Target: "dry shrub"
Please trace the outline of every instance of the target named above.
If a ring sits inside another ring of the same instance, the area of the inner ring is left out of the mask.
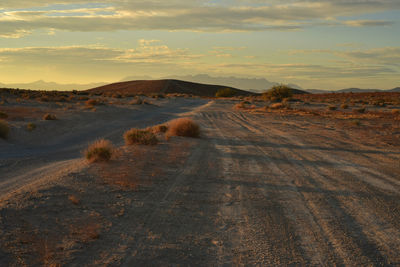
[[[347,109],[348,107],[348,105],[344,103],[341,105],[342,110],[343,109]]]
[[[79,205],[80,203],[80,199],[74,195],[71,195],[67,198],[75,205]]]
[[[96,100],[94,99],[90,99],[88,100],[84,103],[88,106],[92,106],[97,105],[100,103]]]
[[[246,104],[250,103],[247,101],[243,101],[239,103],[234,106],[236,110],[237,109],[242,109],[246,108]]]
[[[137,144],[150,145],[156,145],[158,142],[158,140],[154,133],[148,130],[143,130],[132,128],[124,133],[124,139],[126,144],[129,145]]]
[[[32,131],[35,130],[37,126],[35,125],[37,124],[32,123],[28,123],[26,127],[28,131]]]
[[[139,105],[143,104],[143,100],[139,97],[135,99],[130,102],[131,105]]]
[[[269,108],[274,109],[280,109],[285,108],[285,105],[282,103],[273,103],[275,104],[271,104],[269,107]]]
[[[231,97],[235,96],[236,92],[236,91],[231,88],[222,88],[224,89],[220,89],[216,92],[215,96],[218,97]]]
[[[200,133],[200,129],[199,125],[189,118],[180,118],[171,121],[168,126],[167,136],[175,136],[194,137],[199,137]]]
[[[156,125],[147,129],[149,131],[153,132],[154,134],[163,133],[167,132],[168,128],[169,127],[163,124],[158,124],[160,125]]]
[[[263,98],[266,100],[271,100],[272,102],[277,101],[279,101],[285,98],[289,98],[293,95],[292,92],[292,88],[289,87],[285,85],[276,85],[263,94]]]
[[[112,143],[109,141],[104,139],[100,139],[89,145],[89,146],[85,151],[84,153],[86,158],[90,163],[99,162],[105,162],[110,160],[114,150]]]
[[[79,226],[71,226],[71,234],[79,239],[79,241],[86,243],[99,238],[102,227],[100,224],[93,221],[90,221],[86,222],[82,222]]]
[[[54,114],[50,114],[48,113],[43,116],[43,120],[56,120],[57,119],[55,115]]]
[[[9,126],[7,122],[3,120],[0,120],[0,138],[6,139],[8,136],[10,130]]]

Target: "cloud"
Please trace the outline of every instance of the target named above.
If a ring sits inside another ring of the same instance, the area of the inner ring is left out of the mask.
[[[391,21],[375,20],[351,20],[349,21],[345,21],[344,24],[350,26],[355,27],[374,26],[390,26],[394,24],[395,23]]]
[[[369,64],[378,65],[395,66],[400,67],[400,47],[383,47],[381,48],[368,49],[346,50],[323,49],[301,50],[295,50],[289,51],[289,55],[304,54],[317,54],[321,53],[323,54],[327,54],[347,60],[349,62],[359,64]]]
[[[53,47],[35,47],[13,48],[0,48],[0,59],[5,63],[32,64],[39,64],[43,62],[47,64],[63,65],[68,64],[92,64],[111,63],[115,64],[138,63],[162,63],[186,61],[203,57],[203,55],[197,54],[191,54],[188,49],[172,49],[162,43],[158,40],[148,40],[140,39],[137,47],[129,49],[120,49],[98,46],[75,46]]]
[[[210,31],[214,32],[233,31],[288,31],[299,30],[315,25],[322,26],[336,25],[333,19],[342,16],[400,9],[400,1],[394,0],[352,0],[348,1],[334,0],[301,0],[272,1],[267,4],[263,1],[228,1],[216,2],[196,0],[180,1],[176,0],[166,1],[162,0],[144,1],[104,0],[100,1],[94,0],[54,1],[50,5],[38,0],[30,1],[3,0],[0,12],[0,36],[7,37],[14,37],[21,36],[37,29],[49,29],[86,32],[91,31],[144,30],[165,30]],[[393,22],[381,20],[351,20],[343,23],[343,25],[354,27],[383,26],[391,26]]]

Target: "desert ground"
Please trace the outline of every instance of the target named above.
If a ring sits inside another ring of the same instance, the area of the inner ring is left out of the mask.
[[[8,137],[0,140],[0,266],[267,266],[344,266],[400,266],[400,94],[368,96],[369,102],[363,97],[335,94],[323,97],[307,95],[287,99],[279,105],[254,98],[204,98],[175,95],[156,97],[140,96],[145,103],[137,104],[135,96],[78,96],[57,98],[57,100],[12,96],[2,93],[0,103],[0,110],[10,127]],[[167,123],[179,117],[188,117],[200,125],[200,138],[175,136],[167,137],[162,133],[156,133],[159,143],[153,146],[124,144],[123,133],[130,128],[144,128]],[[117,149],[109,162],[89,163],[82,153],[90,143],[101,137],[110,140]],[[55,115],[57,120],[42,120],[46,112]],[[28,123],[34,123],[35,129],[27,129]]]

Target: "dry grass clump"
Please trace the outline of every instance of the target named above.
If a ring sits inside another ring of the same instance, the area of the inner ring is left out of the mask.
[[[98,101],[94,99],[90,99],[88,100],[84,103],[88,106],[94,106],[99,104],[99,101]]]
[[[0,138],[6,139],[8,136],[10,129],[7,122],[3,120],[0,120]]]
[[[285,85],[276,85],[263,94],[263,98],[266,100],[270,100],[274,102],[276,101],[280,101],[285,98],[289,98],[293,95],[292,92],[292,88],[289,87]]]
[[[35,130],[37,126],[35,125],[37,124],[32,123],[28,123],[26,127],[28,131],[32,131]]]
[[[137,144],[150,145],[155,145],[159,142],[157,138],[153,132],[149,130],[143,130],[132,128],[124,133],[124,139],[126,144],[129,145]]]
[[[273,103],[275,104],[271,104],[269,107],[269,108],[274,109],[280,109],[285,108],[285,105],[282,103]]]
[[[48,113],[43,116],[43,120],[56,120],[57,119],[55,115],[53,114]]]
[[[113,146],[110,141],[104,139],[100,139],[89,145],[89,146],[85,151],[84,153],[86,158],[90,163],[99,162],[106,162],[110,160],[114,150]]]
[[[156,125],[152,127],[150,127],[146,130],[148,130],[154,133],[154,134],[163,133],[167,132],[168,128],[168,126],[163,124],[158,124],[160,125]]]
[[[200,136],[200,129],[199,125],[189,118],[180,118],[171,121],[168,126],[167,136],[177,136],[192,137],[196,138]]]
[[[250,103],[247,101],[243,101],[239,103],[234,106],[236,110],[237,109],[243,109],[247,107],[247,106],[245,105]]]
[[[71,195],[67,198],[75,205],[79,205],[80,204],[80,200],[77,196],[73,195]]]
[[[139,97],[137,97],[137,98],[131,101],[130,104],[133,105],[139,105],[143,104],[143,100]]]
[[[231,88],[222,88],[224,89],[220,89],[216,92],[215,96],[218,97],[231,97],[235,96],[236,92],[236,91]]]
[[[8,114],[4,112],[1,112],[0,110],[0,119],[4,119],[8,118]]]

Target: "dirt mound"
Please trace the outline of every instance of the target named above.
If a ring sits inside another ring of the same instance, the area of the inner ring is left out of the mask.
[[[206,96],[211,97],[215,96],[216,92],[221,89],[229,88],[235,91],[237,95],[254,95],[255,93],[250,92],[238,89],[225,86],[218,85],[214,85],[195,83],[184,81],[167,79],[165,80],[140,80],[124,82],[120,82],[102,86],[87,90],[90,92],[97,93],[109,93],[132,94],[137,94],[142,93],[146,94],[157,93],[172,93],[189,94],[199,96]]]

